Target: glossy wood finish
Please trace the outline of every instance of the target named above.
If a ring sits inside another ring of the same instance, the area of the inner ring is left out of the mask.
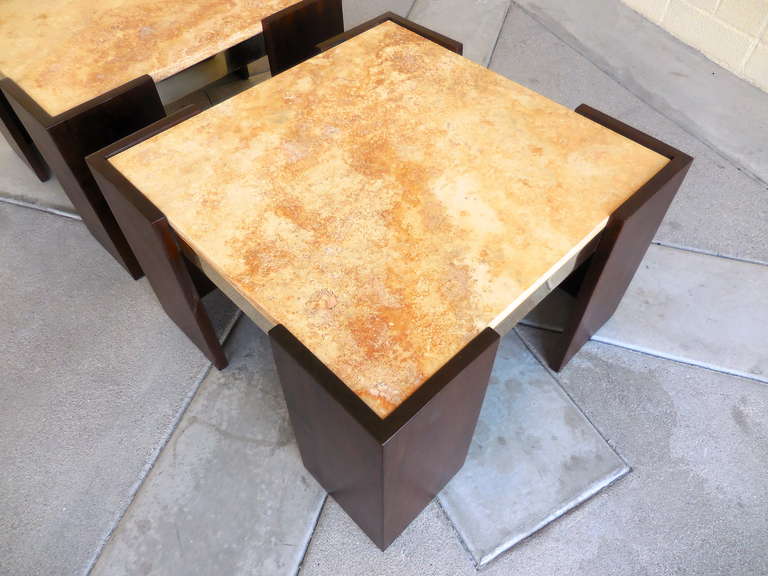
[[[580,114],[670,159],[669,163],[612,214],[599,242],[596,252],[566,283],[570,292],[576,294],[576,303],[562,336],[560,345],[552,350],[548,362],[553,370],[560,371],[572,357],[613,314],[636,272],[657,230],[693,161],[692,157],[638,130],[586,105],[581,105],[575,110]]]
[[[324,52],[384,22],[389,21],[393,22],[449,50],[458,54],[463,54],[463,47],[462,43],[415,23],[392,12],[387,12],[383,14],[322,42],[317,45],[319,52]]]
[[[336,500],[377,546],[384,550],[425,507],[463,465],[477,421],[499,342],[499,335],[489,328],[482,332],[383,421],[285,328],[280,325],[270,331],[274,357],[292,423],[304,464],[317,480]]]
[[[342,5],[342,0],[304,0],[263,19],[263,34],[271,72],[274,76],[311,57],[318,53],[317,44],[344,31]]]
[[[32,139],[91,233],[134,278],[140,277],[142,272],[128,244],[85,162],[85,156],[165,116],[165,112],[152,79],[146,75],[63,114],[51,117],[13,82],[7,78],[3,80],[3,89],[13,109]]]
[[[34,143],[5,96],[2,90],[2,78],[0,78],[0,131],[16,154],[24,161],[41,181],[46,182],[50,177],[50,170],[37,149]]]
[[[128,147],[144,140],[173,125],[192,117],[201,110],[197,107],[189,106],[174,114],[126,137],[88,157],[87,161],[114,215],[118,218],[140,264],[166,313],[214,364],[217,368],[222,369],[227,365],[226,357],[201,300],[204,293],[212,288],[211,283],[185,259],[175,233],[168,223],[164,215],[149,202],[118,172],[108,162],[109,157]]]

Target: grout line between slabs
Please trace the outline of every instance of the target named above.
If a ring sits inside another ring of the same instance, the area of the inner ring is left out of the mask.
[[[516,6],[518,5],[512,0],[510,0],[506,10],[498,33],[494,43],[487,63],[486,68],[490,69],[492,63],[496,52],[497,47],[501,37],[503,31],[505,27],[513,5]]]
[[[102,539],[82,574],[90,575],[110,541],[119,528],[122,521],[132,506],[145,481],[151,473],[160,456],[165,449],[200,388],[210,372],[213,365],[209,360],[206,365],[202,368],[194,384],[193,389],[184,400],[177,416],[171,423],[168,432],[157,448],[153,450],[148,461],[131,487],[127,504],[114,520],[107,533]],[[225,329],[221,340],[224,345],[243,315],[239,308],[233,319]]]
[[[764,261],[718,253],[708,250],[692,247],[688,247],[667,242],[654,240],[651,244],[663,247],[699,254],[737,262],[762,266],[768,266],[768,261]]]
[[[622,343],[618,341],[595,335],[592,340],[599,343],[618,347],[629,350],[649,356],[663,359],[717,372],[758,382],[764,385],[768,385],[768,377],[758,375],[733,369],[719,367],[715,365],[688,359],[670,354],[663,355],[650,349],[640,346]]]
[[[452,520],[450,516],[446,511],[441,502],[438,494],[433,500],[449,524],[456,538],[459,542],[468,558],[471,564],[475,568],[475,572],[479,570],[478,564],[475,561],[474,557],[469,548],[461,533]]]
[[[0,193],[0,203],[2,203],[34,210],[67,218],[73,220],[82,221],[81,217],[77,214],[69,211],[55,208],[44,205],[17,199],[5,196]]]
[[[406,19],[410,19],[410,16],[418,0],[413,0],[413,1],[405,16]]]
[[[483,557],[475,570],[481,571],[487,568],[502,556],[509,552],[514,548],[522,544],[562,518],[574,512],[584,504],[626,476],[631,472],[631,468],[625,464],[624,468],[620,469],[603,481],[594,483],[581,495],[553,512],[538,524],[524,536],[507,545],[502,546]]]
[[[574,35],[566,33],[571,36],[571,42],[553,30],[534,13],[513,0],[512,3],[549,33],[577,54],[588,61],[593,67],[610,78],[624,89],[682,131],[708,148],[718,156],[734,166],[740,171],[762,186],[768,187],[768,183],[737,159],[727,155],[712,143],[706,140],[701,136],[694,133],[688,128],[682,125],[647,101],[643,97],[632,90],[608,70],[604,69],[594,62],[590,56],[577,47],[578,41]]]
[[[303,551],[301,559],[298,564],[294,573],[294,576],[299,576],[305,561],[319,524],[323,512],[326,506],[329,496],[330,495],[326,492],[321,505],[314,521],[310,536]]]
[[[753,374],[732,370],[671,355],[665,355],[659,352],[655,352],[645,348],[629,344],[625,344],[615,340],[605,339],[595,335],[587,342],[593,342],[616,347],[642,354],[648,356],[682,364],[753,381],[764,385],[768,385],[768,378],[758,376]],[[544,326],[523,321],[518,324],[537,330],[541,330],[557,334],[561,334],[562,330],[558,328]]]

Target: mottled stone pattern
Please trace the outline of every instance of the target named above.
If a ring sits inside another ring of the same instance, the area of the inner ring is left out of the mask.
[[[667,160],[545,98],[391,23],[385,23],[113,158],[111,162],[166,214],[174,228],[217,273],[272,322],[283,323],[382,418],[394,409],[463,346],[551,273],[582,241],[603,227],[608,215],[664,165]]]
[[[57,115],[136,78],[147,74],[159,81],[261,32],[262,19],[299,0],[288,0],[0,0],[0,72],[13,80],[51,115]]]

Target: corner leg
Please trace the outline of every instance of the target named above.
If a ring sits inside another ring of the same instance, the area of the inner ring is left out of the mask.
[[[283,326],[277,326],[269,332],[276,365],[304,465],[378,547],[385,550],[447,483],[464,463],[479,415],[500,338],[493,330],[487,329],[471,342],[383,421],[369,408]]]
[[[270,16],[263,21],[263,35],[272,75],[274,76],[319,53],[318,44],[343,32],[344,30],[342,4],[342,0],[304,0]]]
[[[180,249],[176,235],[163,214],[155,209],[137,206],[128,199],[115,183],[119,175],[112,175],[111,179],[104,175],[104,163],[100,165],[102,169],[94,168],[93,173],[133,250],[135,255],[164,310],[168,315],[219,370],[227,367],[227,359],[202,301],[202,297]],[[126,181],[122,181],[126,187],[131,185]]]
[[[12,83],[4,86],[10,104],[83,220],[89,231],[116,260],[135,278],[142,277],[142,271],[117,222],[86,164],[86,156],[166,116],[153,80],[147,76],[129,83],[71,111],[53,118],[46,115],[31,99]]]
[[[554,348],[547,360],[553,370],[560,371],[602,325],[613,315],[637,270],[660,224],[685,177],[693,159],[685,154],[649,136],[594,109],[583,105],[576,109],[581,114],[669,158],[670,162],[656,175],[621,206],[610,218],[594,254],[577,273],[579,277],[571,284],[571,288],[576,288],[576,303],[562,335],[560,345]]]
[[[31,168],[40,181],[45,182],[50,178],[50,169],[43,159],[33,141],[9,103],[1,88],[0,90],[0,131],[16,154]]]

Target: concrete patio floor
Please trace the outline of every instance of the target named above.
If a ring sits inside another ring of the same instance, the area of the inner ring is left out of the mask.
[[[227,342],[231,367],[217,372],[163,314],[146,281],[132,282],[88,235],[55,180],[41,185],[0,141],[0,321],[5,337],[0,356],[4,377],[0,393],[0,574],[366,574],[429,575],[512,574],[768,574],[768,180],[768,95],[723,70],[615,0],[516,0],[344,0],[347,27],[390,9],[464,42],[466,56],[571,108],[584,101],[689,152],[697,159],[616,315],[559,375],[549,372],[540,358],[560,327],[565,294],[556,292],[504,339],[467,464],[455,479],[386,552],[380,552],[301,466],[265,336],[216,291],[205,300]],[[246,83],[223,83],[209,93],[214,102],[246,87]]]

